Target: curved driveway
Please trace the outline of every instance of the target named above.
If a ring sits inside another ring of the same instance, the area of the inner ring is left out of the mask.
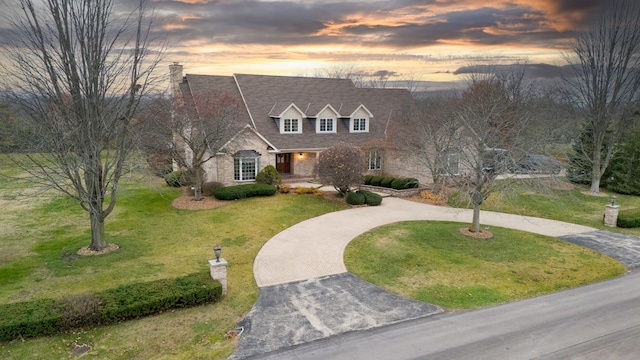
[[[336,336],[433,316],[444,312],[439,307],[407,299],[388,292],[347,272],[343,261],[344,251],[348,243],[360,234],[378,226],[400,221],[419,220],[451,221],[469,223],[472,218],[472,210],[434,206],[388,197],[381,206],[356,208],[328,214],[301,222],[281,232],[268,241],[259,252],[254,263],[254,275],[259,287],[258,301],[239,325],[244,330],[237,349],[229,359],[261,358],[269,353],[277,355],[280,350]],[[483,225],[511,228],[561,238],[597,250],[615,258],[631,268],[640,266],[640,237],[613,233],[584,226],[531,217],[482,211],[480,220]]]
[[[327,214],[301,222],[279,233],[267,242],[259,252],[254,262],[254,276],[259,287],[276,285],[348,272],[343,261],[344,251],[348,243],[359,235],[373,228],[400,221],[419,220],[470,222],[472,218],[472,210],[452,208],[424,204],[390,197],[386,197],[381,206],[355,208]],[[480,220],[483,226],[496,226],[526,231],[554,237],[560,237],[592,232],[598,229],[551,220],[485,211],[482,210]]]

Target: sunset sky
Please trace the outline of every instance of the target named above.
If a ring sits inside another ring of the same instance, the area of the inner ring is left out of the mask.
[[[460,67],[481,62],[507,64],[518,61],[534,64],[566,65],[562,56],[575,28],[583,23],[587,15],[598,11],[608,0],[388,0],[190,0],[152,1],[156,18],[154,32],[167,39],[169,45],[166,66],[175,61],[183,64],[187,73],[227,75],[238,73],[286,75],[310,75],[323,69],[354,66],[370,75],[387,76],[391,81],[410,76],[429,81],[447,82],[459,80],[461,76],[454,74]],[[119,5],[137,3],[137,0],[115,0]]]

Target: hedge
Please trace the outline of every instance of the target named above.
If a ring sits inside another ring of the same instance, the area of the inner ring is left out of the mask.
[[[277,187],[273,185],[263,184],[244,184],[242,185],[229,186],[217,189],[214,193],[215,198],[222,200],[231,200],[242,199],[257,196],[269,196],[274,195],[277,191]]]
[[[376,206],[380,205],[383,199],[382,196],[372,192],[364,190],[360,190],[357,192],[363,195],[364,195],[366,204],[372,206]]]
[[[409,180],[410,179],[404,178],[396,178],[390,183],[392,189],[399,190],[406,189],[407,184]]]
[[[387,187],[388,188],[392,188],[396,190],[401,190],[415,188],[419,188],[419,181],[414,178],[399,178],[387,176],[379,176],[365,175],[362,182],[366,185]]]
[[[391,183],[397,178],[391,177],[385,177],[381,180],[380,185],[381,186],[389,188],[391,187]]]
[[[366,185],[370,185],[371,181],[374,176],[372,175],[365,175],[363,178],[363,184]]]
[[[365,195],[359,192],[355,192],[351,191],[347,193],[346,202],[351,205],[361,205],[365,204],[366,198],[365,200]]]
[[[56,301],[53,299],[38,299],[27,302],[4,304],[0,306],[0,341],[8,341],[23,337],[26,338],[53,334],[59,331],[58,325],[61,321],[61,315],[54,310]]]
[[[619,211],[617,221],[617,226],[623,228],[633,228],[640,227],[640,208],[636,208],[632,209],[623,210]]]
[[[171,309],[199,305],[219,300],[222,294],[222,284],[210,278],[209,272],[201,272],[174,279],[163,279],[150,282],[130,284],[92,294],[82,294],[70,296],[60,299],[37,299],[32,301],[0,305],[0,341],[10,341],[14,339],[49,335],[75,328],[108,324],[154,314]]]

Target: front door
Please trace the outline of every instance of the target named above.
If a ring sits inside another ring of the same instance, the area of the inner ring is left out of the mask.
[[[276,159],[276,170],[281,174],[289,174],[291,171],[291,153],[280,153],[282,154],[277,154]]]

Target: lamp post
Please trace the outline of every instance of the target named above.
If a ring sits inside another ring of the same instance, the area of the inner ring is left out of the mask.
[[[227,262],[225,259],[221,259],[221,246],[217,243],[213,248],[215,256],[215,260],[209,260],[211,278],[220,282],[222,286],[222,295],[226,295],[227,291],[227,276],[226,272]]]
[[[617,222],[618,214],[620,206],[616,205],[617,196],[613,195],[610,198],[610,204],[607,204],[605,208],[604,225],[612,227],[617,227]]]
[[[216,244],[213,248],[216,260],[216,262],[220,262],[221,250],[221,246],[218,244]]]

